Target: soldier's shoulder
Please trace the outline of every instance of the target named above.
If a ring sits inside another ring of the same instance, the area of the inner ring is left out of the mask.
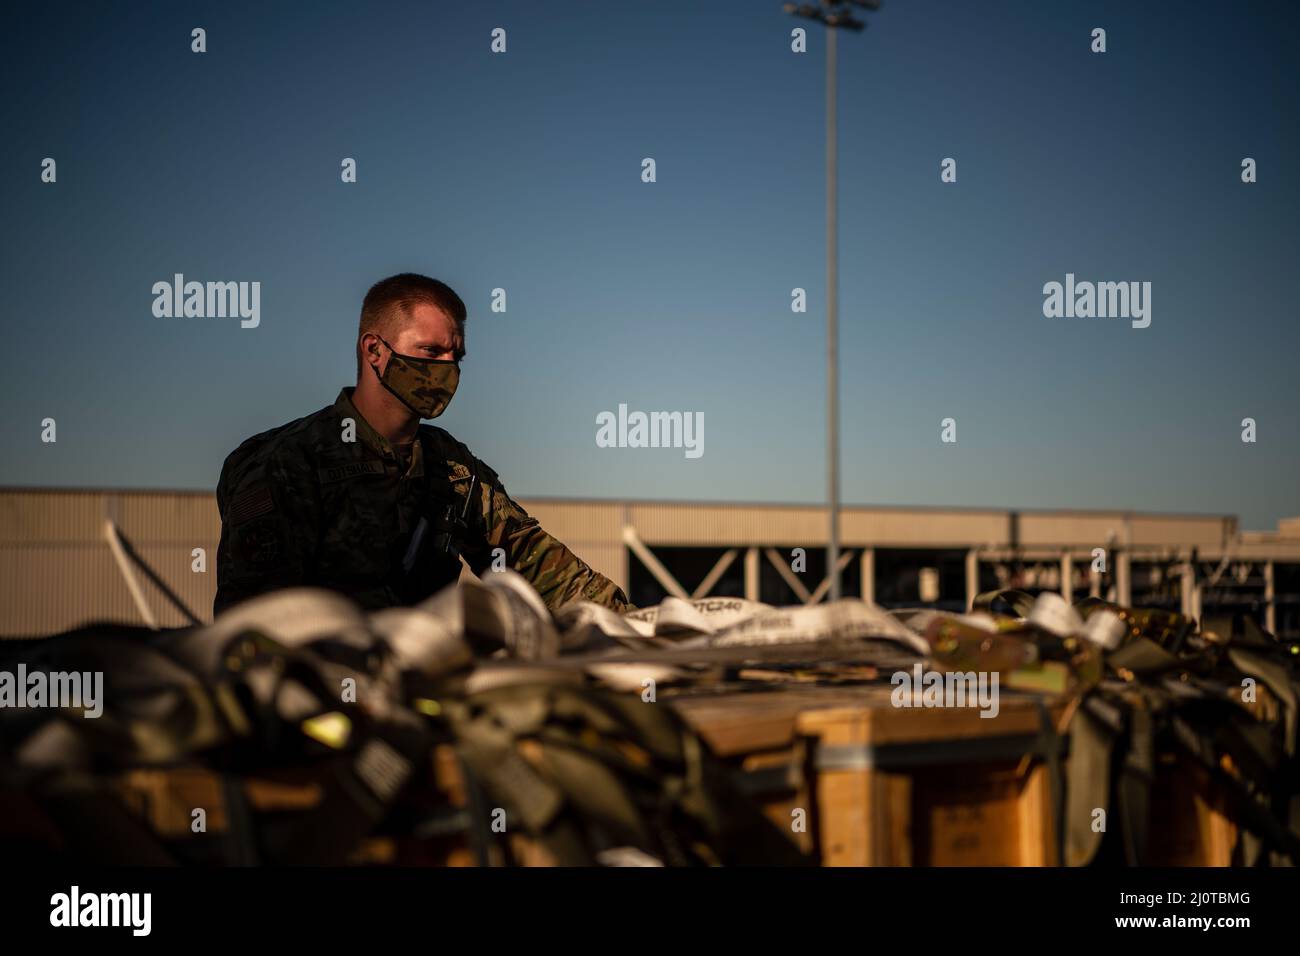
[[[469,471],[477,471],[481,481],[486,481],[496,484],[500,482],[496,472],[484,462],[475,456],[468,446],[457,439],[444,429],[432,425],[420,424],[420,433],[434,460],[446,462],[455,471],[459,470],[457,465]]]
[[[227,456],[223,465],[221,483],[228,483],[239,478],[243,474],[276,459],[300,459],[312,456],[321,428],[334,426],[328,422],[334,406],[327,406],[315,412],[257,434],[245,440]]]

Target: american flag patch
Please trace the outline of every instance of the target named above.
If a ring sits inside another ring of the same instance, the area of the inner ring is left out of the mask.
[[[259,482],[232,499],[228,514],[228,522],[232,525],[238,525],[252,519],[274,511],[274,502],[268,485]]]

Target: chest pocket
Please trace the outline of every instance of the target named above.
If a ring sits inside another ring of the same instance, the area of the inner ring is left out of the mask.
[[[313,551],[317,581],[352,594],[379,585],[390,570],[393,539],[400,533],[394,472],[378,458],[339,458],[318,458],[315,471],[319,496],[317,542]]]
[[[467,466],[447,467],[421,433],[421,451],[425,472],[413,490],[417,496],[413,528],[399,540],[400,549],[393,555],[391,584],[403,603],[415,603],[458,580],[461,568],[460,557],[466,546],[479,533],[469,488],[478,485],[475,476]]]
[[[426,486],[430,508],[425,514],[428,519],[432,547],[457,559],[471,540],[482,535],[481,515],[475,505],[479,487],[477,474],[465,463],[446,460],[437,456],[429,442],[422,436]]]

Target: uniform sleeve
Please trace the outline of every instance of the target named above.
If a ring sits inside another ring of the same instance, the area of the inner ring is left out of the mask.
[[[533,586],[551,611],[578,600],[592,601],[618,611],[631,609],[622,589],[588,565],[561,542],[546,532],[535,518],[531,516],[508,495],[493,471],[479,463],[480,490],[476,491],[485,526],[485,533],[481,547],[468,548],[464,556],[474,572],[481,575],[491,567],[495,549],[503,549],[505,565],[519,573]]]
[[[317,523],[313,517],[318,494],[304,469],[289,465],[279,456],[269,454],[236,461],[237,453],[226,460],[218,485],[217,500],[222,526],[217,558],[218,589],[214,603],[214,615],[251,597],[282,588],[300,585],[307,582],[316,548]]]

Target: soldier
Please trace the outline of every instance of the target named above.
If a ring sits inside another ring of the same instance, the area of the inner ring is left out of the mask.
[[[224,461],[216,497],[222,521],[214,614],[255,594],[295,585],[319,586],[345,593],[367,609],[415,603],[458,579],[462,557],[475,573],[507,565],[525,576],[552,610],[582,598],[620,610],[628,606],[623,592],[550,535],[507,494],[496,473],[445,430],[420,422],[441,415],[456,391],[464,348],[465,305],[453,290],[438,280],[402,273],[374,284],[363,301],[357,346],[357,385],[343,389],[332,406],[246,440]]]

